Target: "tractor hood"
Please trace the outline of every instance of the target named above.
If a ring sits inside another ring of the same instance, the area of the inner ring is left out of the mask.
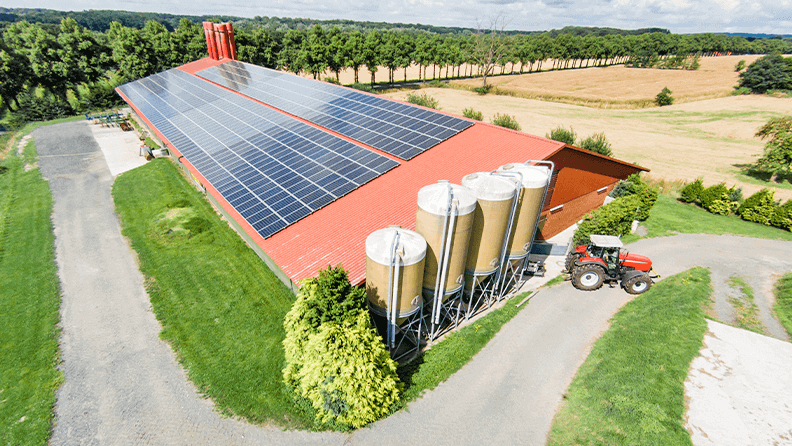
[[[649,271],[652,267],[652,262],[648,257],[631,253],[620,255],[620,260],[622,260],[624,266],[628,267],[632,267],[640,271]]]

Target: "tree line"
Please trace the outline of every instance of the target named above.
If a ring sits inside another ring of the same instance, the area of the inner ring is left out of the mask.
[[[203,27],[184,17],[172,31],[158,21],[150,20],[140,29],[113,22],[106,32],[92,31],[80,25],[72,18],[65,18],[57,25],[21,21],[7,24],[0,45],[0,107],[18,110],[22,104],[50,101],[37,109],[80,109],[100,108],[118,99],[113,90],[116,85],[150,75],[207,56]],[[419,65],[421,80],[479,75],[483,62],[476,56],[477,40],[488,33],[458,34],[435,34],[413,31],[343,31],[339,28],[316,25],[306,30],[291,29],[284,32],[257,28],[237,27],[236,34],[238,58],[247,62],[297,73],[309,73],[318,78],[329,71],[337,80],[340,71],[349,68],[354,71],[356,83],[362,70],[367,71],[373,84],[377,70],[387,69],[390,81],[407,79],[407,66]],[[589,35],[560,34],[554,37],[549,33],[495,36],[502,49],[493,64],[502,72],[528,72],[549,68],[558,69],[597,66],[691,54],[792,53],[792,42],[778,39],[758,39],[750,42],[744,38],[712,34],[679,35],[660,32],[638,35],[607,34]]]

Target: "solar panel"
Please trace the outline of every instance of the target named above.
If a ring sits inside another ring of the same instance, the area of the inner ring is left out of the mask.
[[[138,109],[186,158],[262,237],[266,238],[393,168],[399,166],[397,162],[217,86],[175,68],[120,86],[120,90]]]
[[[471,121],[424,109],[338,86],[315,81],[290,74],[236,61],[233,61],[199,71],[197,75],[281,110],[403,159],[408,160],[472,125]]]

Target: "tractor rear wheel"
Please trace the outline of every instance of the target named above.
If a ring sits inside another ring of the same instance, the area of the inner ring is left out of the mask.
[[[572,276],[572,282],[575,288],[586,291],[591,291],[599,289],[603,284],[605,277],[605,271],[601,266],[593,264],[587,264],[579,267],[575,270]]]
[[[652,285],[653,283],[650,277],[646,273],[638,276],[633,277],[622,283],[622,285],[626,291],[630,294],[636,295],[641,294],[648,290]]]

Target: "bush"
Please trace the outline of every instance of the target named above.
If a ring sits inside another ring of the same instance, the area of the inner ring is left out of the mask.
[[[340,82],[334,77],[325,77],[323,80],[328,83],[334,84],[336,85],[340,85]]]
[[[733,95],[749,95],[751,94],[751,90],[749,88],[745,87],[741,87],[735,86],[733,91],[730,93]]]
[[[788,200],[784,205],[776,207],[776,208],[770,220],[771,225],[779,228],[786,229],[792,231],[792,200]]]
[[[742,190],[742,188],[738,188],[736,185],[729,189],[729,200],[740,205],[744,200]]]
[[[791,59],[785,58],[777,54],[772,54],[761,57],[751,64],[744,72],[740,73],[739,87],[744,87],[749,89],[754,93],[763,94],[769,90],[780,89],[786,90],[792,88],[792,68]]]
[[[448,86],[447,82],[440,81],[440,80],[435,79],[425,84],[428,86],[434,88],[448,88]]]
[[[80,93],[80,103],[84,111],[105,110],[120,106],[125,103],[115,91],[115,85],[108,81],[99,81],[88,86]]]
[[[744,60],[740,60],[735,66],[735,72],[739,72],[746,68],[746,61]]]
[[[477,111],[471,108],[465,108],[463,111],[463,116],[467,118],[472,119],[479,121],[483,121],[483,113],[479,111]]]
[[[611,148],[611,144],[607,140],[604,133],[597,133],[586,138],[580,143],[580,147],[587,150],[604,155],[609,156],[613,155]]]
[[[701,195],[704,190],[703,182],[701,178],[695,179],[695,181],[684,186],[680,193],[680,200],[687,203],[700,203]]]
[[[568,130],[561,126],[560,126],[550,131],[550,133],[546,135],[546,138],[550,139],[570,145],[574,145],[578,135],[574,131],[572,127]]]
[[[406,98],[406,102],[429,108],[435,109],[439,109],[439,101],[431,96],[425,93],[421,94],[408,93]]]
[[[774,198],[774,192],[767,189],[762,189],[745,200],[739,208],[737,212],[743,220],[761,223],[769,226],[772,217],[777,207]]]
[[[375,92],[373,88],[368,84],[366,84],[357,82],[352,84],[348,85],[348,87],[362,91],[373,93]]]
[[[673,104],[674,99],[671,95],[673,92],[666,87],[656,96],[655,101],[658,106],[665,106]]]
[[[724,201],[729,202],[729,189],[722,183],[711,186],[703,191],[700,198],[701,206],[712,213],[711,208],[716,201]]]
[[[518,131],[522,129],[514,117],[504,114],[497,114],[493,117],[492,124],[507,128]]]
[[[615,198],[631,196],[638,196],[640,205],[636,214],[635,219],[641,221],[646,220],[649,216],[650,211],[657,199],[658,195],[658,191],[656,187],[651,186],[642,180],[639,174],[633,174],[625,180],[619,182],[614,189],[609,195]]]
[[[591,234],[613,235],[620,236],[629,233],[633,220],[640,218],[635,218],[645,212],[648,214],[648,210],[643,209],[642,197],[638,195],[631,195],[619,198],[610,203],[599,208],[584,217],[573,237],[573,244],[578,245],[587,243]]]
[[[492,85],[488,85],[485,87],[479,87],[473,88],[473,91],[479,94],[480,95],[485,95],[490,92],[491,88],[492,90]]]
[[[304,280],[297,299],[284,319],[286,334],[284,341],[286,367],[283,371],[284,381],[298,395],[309,400],[316,413],[317,423],[332,423],[342,426],[362,427],[388,413],[391,407],[398,399],[400,385],[396,372],[396,364],[390,358],[381,339],[371,325],[364,290],[351,285],[346,272],[341,266],[320,271],[317,278]]]

